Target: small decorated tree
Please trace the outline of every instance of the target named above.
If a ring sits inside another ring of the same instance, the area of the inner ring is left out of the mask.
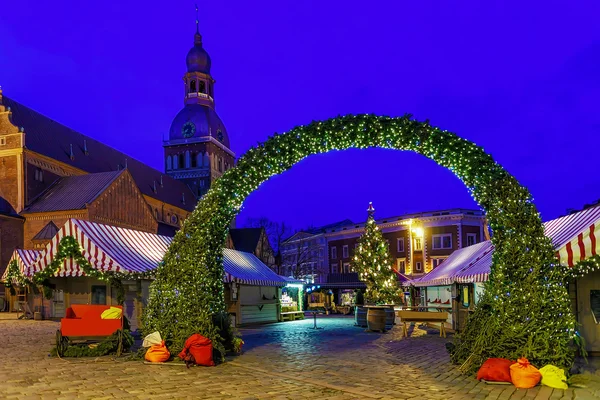
[[[352,264],[354,270],[359,273],[359,278],[366,284],[365,301],[372,304],[392,304],[398,302],[400,298],[400,291],[396,274],[392,268],[393,264],[393,260],[389,252],[388,244],[376,224],[374,218],[374,209],[371,202],[369,203],[368,216],[364,234],[359,238]]]

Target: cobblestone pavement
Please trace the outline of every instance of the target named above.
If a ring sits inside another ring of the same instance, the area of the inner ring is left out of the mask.
[[[460,375],[455,367],[449,363],[444,344],[448,340],[440,338],[435,330],[415,328],[410,338],[401,339],[399,328],[385,334],[370,333],[353,326],[351,318],[318,318],[318,325],[325,329],[313,330],[313,319],[275,324],[242,330],[244,341],[244,354],[216,367],[186,369],[182,364],[148,365],[141,362],[103,357],[96,359],[61,359],[48,357],[58,323],[47,321],[28,321],[0,320],[0,333],[3,341],[0,349],[0,399],[68,399],[77,398],[100,399],[126,398],[155,399],[163,398],[192,399],[377,399],[591,399],[600,394],[595,373],[582,374],[587,387],[562,391],[539,386],[529,390],[518,390],[511,386],[485,385],[472,377]]]

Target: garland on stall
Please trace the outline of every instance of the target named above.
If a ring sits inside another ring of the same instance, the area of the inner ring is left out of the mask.
[[[551,364],[570,369],[574,358],[572,340],[575,334],[575,323],[566,286],[566,271],[556,263],[551,243],[544,235],[540,217],[528,191],[480,147],[449,132],[412,119],[408,116],[393,118],[368,115],[338,117],[297,127],[286,133],[272,136],[244,154],[236,165],[215,182],[177,234],[156,273],[156,279],[151,286],[149,303],[144,312],[144,333],[159,332],[173,342],[173,351],[179,351],[190,334],[199,333],[211,339],[216,349],[222,352],[226,344],[226,309],[224,296],[222,252],[230,223],[239,212],[246,197],[272,176],[280,174],[310,155],[352,148],[380,148],[411,151],[424,155],[454,173],[465,185],[475,200],[486,212],[493,234],[494,253],[492,271],[483,299],[476,308],[475,316],[468,321],[464,333],[456,337],[452,353],[452,360],[463,365],[465,371],[474,371],[489,357],[503,357],[513,359],[524,356],[537,365]]]
[[[52,261],[43,270],[36,273],[30,278],[23,275],[19,270],[16,260],[14,260],[10,263],[5,285],[10,288],[15,283],[22,285],[35,285],[44,287],[44,296],[49,295],[51,288],[49,279],[56,276],[60,271],[66,259],[72,258],[77,265],[81,268],[86,276],[98,279],[107,282],[111,287],[115,288],[117,293],[116,298],[118,304],[123,305],[125,297],[125,292],[122,280],[126,279],[130,280],[151,279],[151,273],[133,273],[105,272],[95,269],[87,260],[83,255],[80,245],[74,237],[70,236],[64,236],[60,241],[58,245],[57,252]]]
[[[569,272],[570,276],[574,279],[582,277],[592,272],[600,271],[600,255],[594,255],[578,262],[571,268]]]

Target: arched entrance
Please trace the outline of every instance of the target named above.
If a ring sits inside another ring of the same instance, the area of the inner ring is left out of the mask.
[[[525,356],[540,363],[570,366],[573,356],[569,344],[575,332],[575,319],[571,313],[568,294],[564,284],[565,274],[556,262],[550,241],[545,237],[539,215],[527,190],[480,147],[447,131],[413,120],[409,116],[394,118],[369,115],[339,117],[294,128],[287,133],[273,136],[241,157],[235,167],[224,174],[202,200],[177,235],[157,272],[144,318],[146,332],[158,330],[166,337],[172,338],[174,348],[180,348],[188,335],[198,332],[209,337],[222,349],[223,339],[219,335],[215,317],[225,312],[222,258],[222,250],[230,223],[239,211],[245,198],[272,176],[282,173],[307,156],[337,150],[374,147],[412,151],[423,155],[452,171],[466,186],[475,200],[487,213],[495,247],[492,272],[486,292],[467,328],[456,343],[452,358],[457,362],[468,361],[467,367],[479,366],[488,356],[514,358]]]

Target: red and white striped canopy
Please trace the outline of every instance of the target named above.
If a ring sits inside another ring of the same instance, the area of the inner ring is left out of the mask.
[[[596,235],[600,234],[598,227],[600,223],[600,206],[591,208],[556,219],[545,223],[545,234],[551,238],[561,264],[567,266],[572,267],[578,262],[594,255],[600,254],[600,241],[597,240]]]
[[[170,244],[171,238],[150,233],[74,219],[69,219],[52,239],[41,256],[31,267],[28,274],[30,276],[45,269],[53,260],[57,253],[60,241],[66,236],[72,236],[78,243],[83,255],[93,268],[105,272],[141,273],[153,271],[162,259]],[[80,266],[75,263],[73,259],[68,259],[63,262],[63,265],[57,275],[63,277],[69,276],[73,277],[85,275]]]
[[[80,247],[83,256],[95,269],[106,272],[139,273],[153,271],[163,258],[173,238],[134,230],[80,220],[71,219],[58,231],[39,258],[26,269],[26,275],[30,276],[45,269],[55,259],[60,241],[66,236],[71,236],[75,238]],[[251,285],[274,286],[285,286],[286,282],[283,278],[276,274],[252,254],[224,248],[223,253],[224,275],[222,279],[226,282],[236,282]],[[66,259],[56,276],[67,277],[76,277],[85,275],[80,266],[75,263],[73,259]]]
[[[9,265],[12,261],[16,261],[19,268],[19,270],[22,275],[26,275],[29,269],[33,263],[37,260],[41,253],[41,251],[37,250],[33,250],[15,249],[9,262]],[[1,279],[3,281],[7,278],[8,272],[8,267],[4,272]]]
[[[545,233],[551,240],[562,265],[572,267],[579,261],[600,253],[600,243],[596,240],[597,228],[600,224],[600,207],[594,207],[546,222],[544,226]],[[491,270],[492,263],[493,247],[488,240],[488,251],[480,252],[470,252],[469,249],[482,244],[467,247],[456,251],[437,268],[421,278],[410,281],[414,286],[421,286],[448,285],[455,282],[463,283],[482,282],[487,281]],[[463,268],[458,268],[458,264],[462,264]],[[443,277],[442,281],[435,277]]]

